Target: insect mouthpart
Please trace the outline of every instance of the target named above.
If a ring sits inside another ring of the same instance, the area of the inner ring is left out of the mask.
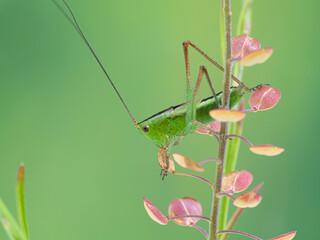
[[[149,131],[149,126],[147,125],[143,125],[142,128],[143,132],[148,133]]]

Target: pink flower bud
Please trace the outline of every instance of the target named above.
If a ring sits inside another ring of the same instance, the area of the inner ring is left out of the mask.
[[[257,90],[250,96],[249,103],[250,107],[259,111],[266,110],[272,108],[280,101],[281,95],[280,91],[276,88],[272,88],[269,86],[263,86]]]
[[[158,223],[162,225],[166,225],[168,222],[168,218],[162,214],[160,210],[151,203],[148,199],[144,198],[143,197],[144,205],[144,206],[147,212],[151,219],[152,219]]]
[[[221,122],[236,122],[242,120],[245,116],[246,115],[244,112],[236,110],[217,109],[216,109],[212,110],[209,113],[212,118]]]
[[[251,66],[258,63],[262,63],[266,61],[272,54],[273,52],[273,48],[267,47],[269,48],[261,49],[261,45],[257,39],[249,37],[245,34],[234,37],[232,40],[232,55],[236,58],[240,59],[240,63],[245,66]]]
[[[290,240],[294,238],[296,234],[296,231],[294,231],[292,232],[286,233],[281,235],[277,237],[275,237],[269,240]]]
[[[253,153],[261,155],[270,156],[274,156],[280,154],[284,151],[284,148],[280,147],[278,147],[268,144],[264,144],[266,145],[258,145],[250,147],[250,149]]]
[[[253,178],[252,174],[249,172],[245,170],[240,171],[242,172],[236,171],[234,171],[227,174],[223,177],[222,188],[223,191],[226,191],[230,193],[231,194],[238,192],[244,191],[246,189],[251,185]]]
[[[175,199],[170,203],[168,211],[170,217],[182,216],[189,215],[202,215],[202,209],[201,205],[198,201],[193,198],[189,197],[185,197],[181,199]],[[185,217],[183,218],[179,218],[172,220],[176,223],[180,225],[185,225],[189,226],[194,224],[200,220],[200,218],[194,217]]]

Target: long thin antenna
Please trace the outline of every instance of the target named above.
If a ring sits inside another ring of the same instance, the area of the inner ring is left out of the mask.
[[[73,26],[78,33],[79,33],[81,37],[84,41],[88,47],[98,63],[101,68],[112,86],[119,98],[126,110],[137,128],[138,124],[137,122],[133,117],[127,106],[122,98],[114,84],[110,78],[108,74],[90,45],[82,31],[71,9],[65,1],[66,0],[62,0],[64,4],[65,4],[69,11],[73,20],[73,22],[66,13],[59,5],[55,0],[52,0],[54,3],[58,8],[64,15]]]

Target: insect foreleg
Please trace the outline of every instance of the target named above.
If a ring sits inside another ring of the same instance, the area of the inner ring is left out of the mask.
[[[170,163],[170,159],[172,161],[171,155],[172,149],[175,144],[175,140],[173,139],[171,139],[168,146],[159,151],[162,151],[161,158],[163,159],[164,156],[165,160],[164,166],[163,164],[161,167],[162,167],[161,171],[160,176],[162,176],[162,180],[164,180],[164,179],[168,174],[167,175],[168,171],[169,171],[173,173],[175,170],[173,165],[169,165],[174,163]],[[164,155],[162,155],[163,154],[164,152]]]
[[[176,142],[175,140],[174,146],[178,145],[184,138],[186,136],[181,136]]]

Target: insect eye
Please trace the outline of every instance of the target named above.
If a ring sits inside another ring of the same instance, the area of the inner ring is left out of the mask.
[[[144,125],[143,124],[142,129],[145,133],[148,133],[149,129],[149,126],[148,125]]]

